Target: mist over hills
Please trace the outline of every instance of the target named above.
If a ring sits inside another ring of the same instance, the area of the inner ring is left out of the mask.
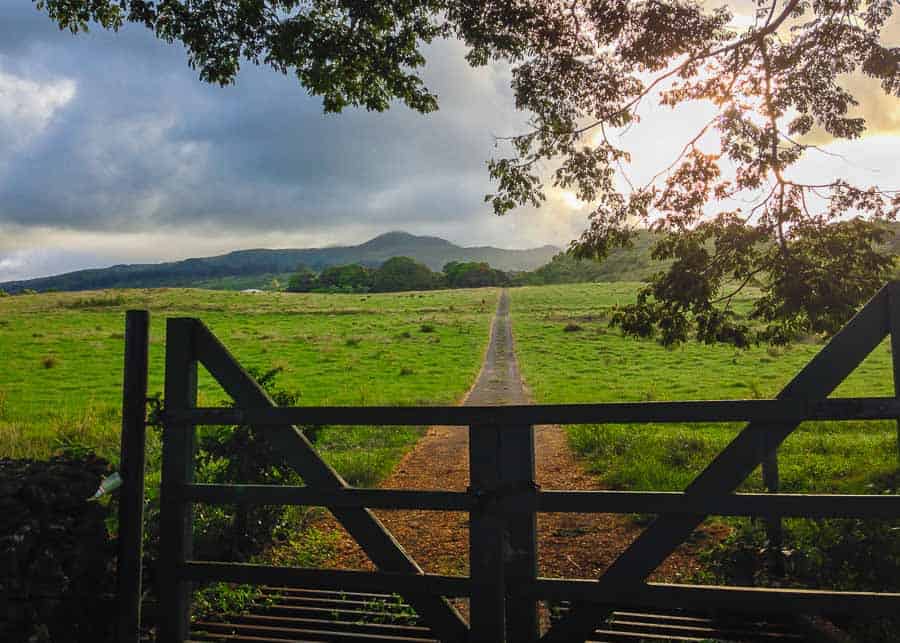
[[[522,250],[503,249],[489,246],[463,247],[437,237],[418,236],[402,232],[388,232],[359,245],[303,249],[260,249],[240,250],[216,256],[153,264],[132,264],[76,271],[48,277],[0,283],[0,288],[10,293],[31,289],[38,291],[73,291],[105,288],[162,287],[203,287],[240,288],[257,287],[294,272],[301,263],[318,272],[329,266],[354,263],[375,267],[394,256],[409,256],[438,272],[449,261],[476,261],[489,263],[492,267],[507,271],[533,270],[547,263],[561,250],[551,245]]]

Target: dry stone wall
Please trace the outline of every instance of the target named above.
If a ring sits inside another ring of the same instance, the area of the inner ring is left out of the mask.
[[[105,527],[110,508],[86,500],[95,492],[102,477],[109,473],[109,464],[102,459],[89,456],[80,459],[60,458],[42,461],[0,459],[0,640],[14,642],[55,642],[110,641],[115,612],[112,600],[114,588],[114,546]]]

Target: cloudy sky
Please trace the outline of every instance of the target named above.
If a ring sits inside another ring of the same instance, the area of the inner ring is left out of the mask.
[[[446,41],[432,46],[425,81],[440,97],[441,111],[425,117],[400,106],[383,115],[349,110],[340,115],[322,115],[319,99],[309,97],[296,81],[266,69],[245,66],[235,86],[222,88],[201,84],[179,47],[162,43],[142,28],[130,27],[113,34],[98,29],[79,37],[60,31],[27,0],[0,0],[0,282],[122,262],[148,262],[214,254],[247,247],[300,247],[356,243],[392,229],[440,236],[461,244],[527,247],[549,243],[563,246],[583,229],[587,208],[565,193],[552,192],[545,207],[495,218],[482,200],[491,187],[484,162],[491,156],[494,136],[514,133],[525,117],[514,110],[507,69],[500,67],[469,69],[460,44]],[[865,141],[834,146],[845,158],[821,156],[797,171],[802,173],[842,175],[888,187],[900,187],[897,157],[900,116],[896,100],[878,98],[865,103],[874,127]],[[672,112],[648,105],[642,125],[629,131],[628,145],[636,160],[631,170],[638,181],[668,164],[682,142],[677,133],[703,118],[702,108]],[[860,85],[862,93],[877,96],[876,87]]]

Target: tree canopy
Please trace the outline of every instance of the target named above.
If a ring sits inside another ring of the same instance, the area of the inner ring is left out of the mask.
[[[286,289],[289,292],[310,292],[316,287],[318,278],[317,274],[304,264],[300,264],[295,271],[290,277]]]
[[[492,268],[487,262],[464,262],[452,261],[444,265],[443,270],[448,287],[453,288],[471,288],[509,285],[511,279],[505,272]]]
[[[358,264],[349,264],[326,267],[318,276],[318,287],[328,291],[341,292],[366,292],[371,288],[373,276],[373,270]]]
[[[437,284],[437,277],[427,266],[408,257],[399,256],[391,258],[384,262],[374,274],[373,287],[374,292],[393,292],[423,290],[435,288]]]
[[[516,106],[530,115],[528,129],[498,141],[497,156],[488,163],[497,191],[485,197],[497,214],[544,202],[548,187],[565,189],[592,206],[588,228],[570,249],[578,257],[604,258],[615,247],[627,246],[642,227],[661,233],[652,255],[670,266],[656,274],[635,305],[622,308],[614,319],[629,333],[660,336],[667,344],[688,338],[744,344],[755,339],[784,340],[795,332],[833,332],[888,277],[893,258],[885,249],[884,221],[895,219],[900,199],[891,186],[855,185],[841,178],[809,184],[790,171],[805,155],[822,153],[809,136],[851,139],[861,137],[867,124],[852,112],[858,101],[843,80],[854,74],[876,79],[887,96],[900,97],[900,48],[887,42],[885,31],[898,0],[762,0],[715,4],[679,0],[35,0],[61,28],[81,32],[93,21],[113,30],[127,21],[143,24],[164,40],[184,43],[189,62],[206,82],[231,83],[245,60],[291,74],[332,113],[352,105],[381,111],[397,100],[425,114],[439,105],[416,71],[425,63],[423,45],[439,37],[456,37],[468,45],[467,61],[476,66],[498,61],[510,65]],[[626,168],[631,158],[613,135],[637,121],[640,103],[653,100],[672,106],[695,101],[714,105],[715,115],[697,131],[685,131],[682,152],[645,185],[631,183]],[[729,307],[736,293],[753,281],[763,289],[748,321],[737,317]],[[742,10],[746,20],[735,22],[734,10]]]

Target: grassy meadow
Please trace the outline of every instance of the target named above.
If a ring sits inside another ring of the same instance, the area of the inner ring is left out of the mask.
[[[262,371],[281,368],[275,388],[298,393],[300,405],[451,404],[463,398],[480,368],[499,291],[491,289],[367,295],[333,295],[158,289],[29,295],[0,298],[0,457],[44,458],[59,450],[91,448],[114,462],[118,456],[124,312],[133,308],[149,309],[152,315],[150,394],[162,391],[165,317],[192,316],[202,319],[245,366]],[[607,325],[611,306],[633,302],[639,283],[599,283],[511,289],[512,323],[520,369],[536,403],[771,398],[824,346],[821,338],[809,338],[784,347],[759,346],[746,350],[690,343],[668,350],[652,340],[629,339]],[[700,425],[586,425],[569,427],[570,444],[603,485],[611,489],[682,490],[740,430],[740,424]],[[896,423],[884,422],[807,422],[788,438],[779,451],[782,492],[893,493],[900,488]],[[845,589],[900,590],[900,545],[895,522],[787,520],[785,546],[802,553],[790,559],[792,583]],[[370,486],[384,476],[422,432],[417,428],[326,427],[315,446],[353,485]],[[729,519],[732,535],[711,547],[701,580],[767,584],[759,555],[767,545],[760,522]],[[889,396],[893,393],[890,347],[885,341],[836,392],[836,396]],[[288,563],[317,564],[328,555],[334,535],[291,527]],[[227,396],[201,371],[199,396],[201,405],[221,405]],[[148,441],[149,486],[158,485],[159,438],[153,430]],[[863,640],[893,640],[894,624],[887,625],[887,635],[865,633]],[[759,471],[744,484],[744,490],[761,490]],[[737,306],[747,309],[752,291]]]
[[[745,350],[691,343],[669,350],[650,340],[629,339],[608,325],[610,306],[632,302],[640,284],[620,283],[533,287],[512,290],[511,312],[520,369],[536,403],[555,403],[762,398],[772,398],[825,344],[812,337],[785,347],[760,346]],[[689,581],[702,583],[816,588],[865,591],[900,591],[900,521],[852,519],[816,520],[793,518],[782,520],[784,531],[776,566],[763,520],[710,517],[716,537],[707,541],[704,531],[693,534],[695,543],[706,542],[699,555],[700,566]],[[628,490],[683,490],[742,428],[743,424],[584,425],[568,427],[569,442],[603,487]],[[808,422],[801,425],[778,449],[782,492],[893,494],[899,490],[897,428],[895,421],[863,422]],[[890,346],[885,340],[835,392],[835,396],[893,396]],[[858,617],[837,622],[857,640],[896,642],[900,619]],[[762,491],[761,473],[757,470],[741,488],[745,491]],[[643,524],[650,516],[635,515],[634,520]],[[746,310],[749,298],[738,303]]]
[[[619,283],[532,287],[512,290],[511,310],[520,369],[536,403],[577,403],[654,400],[771,399],[825,344],[814,338],[783,347],[761,346],[745,350],[691,343],[669,350],[652,340],[629,338],[607,325],[610,306],[632,302],[640,284]],[[569,427],[570,443],[605,484],[614,489],[681,490],[724,447],[743,425],[592,425]],[[786,492],[865,492],[873,482],[896,473],[898,453],[895,422],[805,422],[779,449],[782,490]],[[893,396],[890,348],[886,340],[836,391],[835,396]],[[760,475],[750,478],[746,489],[760,489]],[[746,308],[751,292],[738,306]]]
[[[400,404],[405,405],[454,403],[463,396],[479,371],[498,292],[492,289],[365,295],[336,295],[269,293],[258,294],[180,289],[157,289],[28,295],[0,298],[0,457],[45,457],[62,447],[92,447],[111,460],[117,459],[120,417],[124,311],[135,308],[151,310],[150,394],[162,391],[166,317],[183,316],[200,317],[246,367],[262,370],[283,368],[276,381],[277,388],[300,393],[299,404]],[[362,427],[324,429],[317,444],[326,457],[355,483],[370,483],[385,473],[420,433],[415,429],[376,430]],[[227,397],[204,371],[200,373],[199,404],[218,405]]]

